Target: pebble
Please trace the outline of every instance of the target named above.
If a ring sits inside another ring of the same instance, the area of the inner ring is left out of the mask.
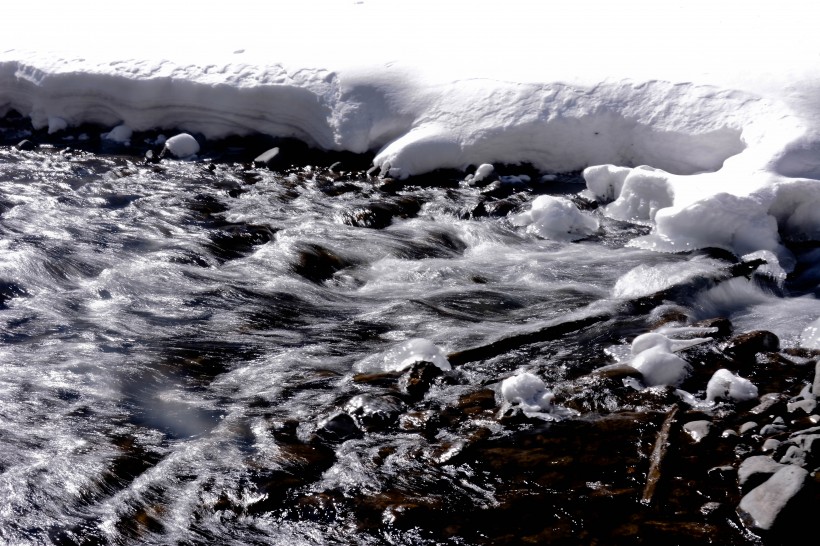
[[[690,421],[683,425],[683,429],[692,439],[696,443],[700,442],[710,434],[712,427],[712,423],[706,420]]]
[[[742,424],[739,429],[739,434],[743,435],[749,432],[752,432],[758,428],[759,424],[753,421],[749,421]]]
[[[794,402],[789,402],[787,405],[787,411],[790,413],[799,413],[801,412],[807,415],[811,414],[817,407],[817,402],[813,399],[807,399],[803,400],[799,400]]]
[[[761,450],[765,453],[774,452],[781,443],[780,441],[772,438],[765,440],[762,446]]]

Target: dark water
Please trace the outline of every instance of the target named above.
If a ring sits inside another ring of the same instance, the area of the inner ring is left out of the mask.
[[[0,541],[9,544],[312,544],[640,543],[663,536],[671,521],[692,523],[692,529],[675,527],[673,536],[699,543],[698,516],[646,515],[638,502],[656,432],[670,401],[662,391],[625,406],[607,384],[583,383],[589,372],[611,362],[604,351],[645,331],[656,317],[675,310],[699,318],[691,297],[621,314],[611,291],[620,277],[639,265],[676,264],[677,272],[719,270],[729,262],[705,254],[665,255],[627,248],[625,243],[648,228],[603,219],[599,234],[571,244],[542,240],[510,225],[506,212],[522,210],[537,193],[571,194],[584,188],[577,175],[560,176],[558,182],[476,188],[438,178],[402,186],[321,169],[301,169],[282,174],[229,162],[164,162],[153,166],[132,158],[44,148],[29,153],[3,147],[0,160]],[[427,338],[449,353],[603,309],[609,318],[553,339],[528,344],[421,379],[419,390],[406,389],[399,374],[381,373],[379,355],[410,338]],[[554,423],[499,416],[498,382],[520,370],[532,371],[575,403],[576,418]],[[728,516],[708,528],[720,539],[754,543]],[[739,311],[782,299],[782,295],[751,288],[757,297]],[[679,510],[693,512],[712,494],[708,491]]]

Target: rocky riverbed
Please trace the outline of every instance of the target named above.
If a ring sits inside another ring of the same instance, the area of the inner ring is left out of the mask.
[[[796,544],[814,535],[812,516],[820,498],[820,353],[765,329],[741,328],[733,317],[758,301],[803,302],[817,295],[813,242],[790,243],[799,265],[787,278],[778,278],[758,259],[742,260],[719,248],[666,255],[631,249],[625,243],[649,227],[603,218],[578,173],[542,174],[524,165],[442,172],[401,181],[380,176],[365,156],[319,153],[290,140],[242,139],[203,145],[192,161],[174,159],[158,134],[131,135],[127,142],[101,138],[97,127],[54,136],[31,131],[23,117],[6,117],[0,151],[3,363],[0,486],[10,500],[0,519],[0,537],[11,543],[100,544],[118,543],[469,544]],[[555,243],[510,221],[540,195],[552,195],[597,221],[594,232]],[[676,386],[656,385],[635,363],[633,340],[650,332],[687,347],[668,352],[686,366],[686,376]],[[660,286],[612,297],[613,286],[640,267],[683,271]],[[712,316],[703,295],[727,285],[756,296]],[[529,394],[507,381],[524,377],[530,382]],[[737,395],[739,376],[754,385]]]

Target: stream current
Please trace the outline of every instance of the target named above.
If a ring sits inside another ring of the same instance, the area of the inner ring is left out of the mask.
[[[431,381],[427,392],[413,396],[400,392],[385,371],[372,367],[382,353],[411,338],[426,338],[449,353],[613,303],[613,287],[631,270],[650,267],[681,273],[717,270],[728,263],[714,253],[660,254],[625,246],[631,238],[649,232],[645,226],[609,220],[593,209],[602,226],[596,234],[575,242],[549,242],[512,225],[505,213],[523,210],[538,193],[570,195],[584,188],[580,175],[561,175],[553,182],[524,183],[512,179],[490,191],[454,181],[415,182],[394,188],[360,174],[339,175],[324,169],[299,169],[284,174],[229,161],[145,163],[137,158],[44,147],[27,153],[5,146],[0,152],[0,542],[8,544],[429,544],[513,543],[540,525],[556,529],[590,528],[604,501],[589,501],[591,491],[639,490],[654,433],[627,439],[626,463],[610,452],[616,464],[635,464],[636,472],[606,476],[612,468],[581,461],[573,472],[584,472],[589,512],[570,507],[575,485],[558,479],[547,488],[460,451],[477,437],[498,440],[493,449],[541,449],[505,441],[510,432],[542,425],[499,421],[498,382],[524,369],[556,388],[612,361],[606,351],[646,331],[655,309],[459,366]],[[770,303],[772,327],[817,302],[812,293],[785,311],[784,296],[752,286],[730,311],[760,323],[759,305]],[[573,448],[582,451],[584,423],[617,410],[602,392],[575,424]],[[666,302],[665,307],[703,319],[692,302]],[[658,425],[657,415],[645,421],[647,431]]]

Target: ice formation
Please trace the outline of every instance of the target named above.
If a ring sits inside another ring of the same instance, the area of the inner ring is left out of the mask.
[[[428,362],[432,363],[442,370],[447,371],[451,369],[451,365],[447,359],[445,352],[431,341],[423,338],[413,338],[402,343],[388,350],[383,356],[383,362],[382,369],[385,371],[402,371],[408,368],[417,362]]]
[[[523,372],[506,379],[501,383],[501,393],[505,402],[527,413],[547,412],[552,408],[554,396],[541,379],[529,372]]]

